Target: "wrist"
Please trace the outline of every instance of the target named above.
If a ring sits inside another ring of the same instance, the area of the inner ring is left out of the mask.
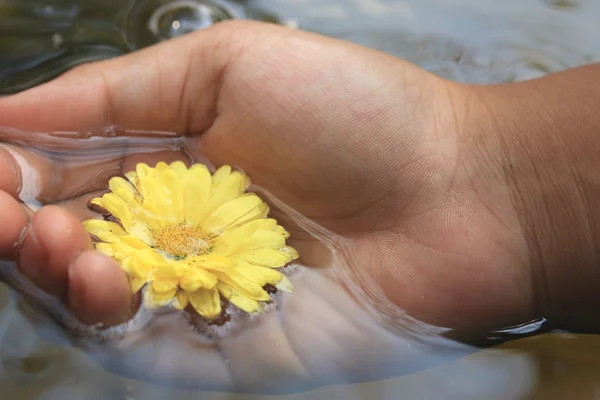
[[[589,107],[600,103],[600,98],[574,70],[533,81],[504,85],[472,87],[468,89],[476,102],[472,113],[474,121],[464,133],[466,142],[470,143],[474,153],[492,171],[498,185],[506,187],[510,197],[510,204],[518,221],[528,251],[528,267],[531,273],[532,297],[536,315],[544,317],[561,326],[573,329],[583,329],[594,324],[598,290],[600,286],[599,260],[600,240],[595,234],[600,222],[600,209],[594,209],[600,200],[600,191],[594,183],[594,174],[600,149],[597,132],[596,112]]]

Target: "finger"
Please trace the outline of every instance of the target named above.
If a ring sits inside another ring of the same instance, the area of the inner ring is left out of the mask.
[[[79,221],[67,211],[57,206],[45,206],[35,213],[20,251],[18,263],[20,269],[31,281],[43,290],[62,299],[66,294],[69,264],[74,260],[77,255],[91,248],[91,239]]]
[[[22,187],[20,168],[14,157],[7,148],[0,145],[0,189],[17,199],[18,194]]]
[[[20,205],[14,197],[4,191],[0,191],[0,222],[3,227],[0,236],[0,258],[4,259],[8,259],[13,257],[18,244],[23,233],[26,227],[27,220],[25,215],[21,209]]]
[[[91,325],[100,323],[106,326],[112,326],[124,322],[129,318],[132,305],[132,299],[126,275],[119,265],[112,258],[95,251],[86,251],[78,255],[72,262],[68,268],[68,287],[67,304],[69,308],[81,322]]]

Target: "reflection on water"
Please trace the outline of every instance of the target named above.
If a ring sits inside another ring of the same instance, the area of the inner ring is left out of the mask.
[[[54,0],[50,2],[37,0],[3,0],[0,7],[0,95],[16,92],[49,79],[80,63],[117,56],[225,19],[244,18],[289,24],[298,23],[301,28],[352,41],[392,53],[448,78],[473,83],[500,82],[528,79],[551,72],[600,60],[600,29],[596,23],[600,10],[600,3],[591,0],[565,1],[543,0],[508,0],[500,2],[489,0],[335,0],[331,1],[311,0]]]
[[[284,23],[271,14],[256,8],[243,7],[235,0],[65,0],[42,1],[38,0],[2,0],[0,6],[0,95],[13,93],[43,82],[79,64],[118,56],[228,19],[255,19],[265,21]]]
[[[357,398],[427,398],[547,398],[551,396],[589,398],[598,395],[600,340],[595,336],[543,335],[506,343],[483,352],[441,337],[435,331],[404,316],[403,329],[395,329],[355,302],[358,297],[342,290],[336,270],[352,267],[352,255],[342,239],[331,236],[279,205],[279,214],[297,228],[297,236],[311,234],[328,244],[329,267],[317,269],[299,268],[294,277],[296,294],[281,298],[278,310],[257,321],[246,321],[243,332],[216,343],[197,334],[183,318],[169,313],[149,321],[141,314],[122,341],[109,348],[65,333],[54,321],[62,322],[72,331],[77,328],[60,307],[49,309],[52,319],[31,303],[0,287],[0,393],[6,398],[63,399],[128,399],[199,398],[198,388],[252,392],[266,387],[269,391],[286,392],[327,385],[337,385],[283,398]],[[448,78],[474,83],[501,82],[525,79],[600,60],[600,27],[597,23],[600,3],[591,1],[393,0],[250,0],[245,2],[225,1],[169,1],[5,0],[0,2],[0,95],[19,91],[48,79],[81,62],[113,57],[230,18],[249,18],[273,21],[297,20],[301,28],[349,40],[395,54]],[[121,149],[136,147],[138,161],[158,152],[177,158],[205,161],[182,141],[165,138],[155,140],[95,138],[113,143],[105,153],[87,157],[99,141],[67,145],[58,138],[48,138],[48,157],[85,167],[97,174],[123,155]],[[72,192],[85,194],[89,180],[84,177],[70,182]],[[230,399],[229,393],[202,393],[202,398]],[[382,382],[340,386],[345,383],[387,379]],[[242,398],[257,399],[265,397],[247,395]]]

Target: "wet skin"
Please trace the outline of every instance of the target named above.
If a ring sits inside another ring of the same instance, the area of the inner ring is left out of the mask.
[[[465,105],[472,95],[470,87],[447,82],[390,56],[355,45],[281,27],[232,21],[119,58],[80,67],[45,85],[0,100],[0,125],[35,132],[77,131],[110,125],[139,130],[168,131],[190,136],[191,150],[200,151],[216,165],[231,164],[242,168],[259,185],[288,206],[345,240],[341,253],[334,256],[317,240],[293,228],[291,244],[297,247],[307,268],[297,273],[295,293],[284,299],[279,310],[250,325],[244,332],[213,344],[203,344],[180,322],[163,323],[129,350],[137,364],[151,365],[149,373],[198,381],[212,388],[274,386],[287,382],[376,378],[389,372],[368,373],[368,369],[394,362],[396,371],[407,370],[416,355],[409,345],[378,325],[382,321],[409,326],[399,310],[423,322],[464,332],[481,332],[528,321],[536,317],[527,245],[507,188],[494,165],[463,139]],[[166,152],[140,156],[134,148],[124,148],[120,155],[86,170],[76,169],[68,159],[53,160],[15,145],[5,145],[25,159],[39,176],[41,200],[48,205],[28,216],[17,199],[24,175],[8,151],[0,154],[0,219],[5,229],[0,241],[0,253],[6,258],[15,258],[21,271],[45,292],[58,296],[83,323],[115,325],[129,318],[131,300],[125,275],[115,261],[94,251],[80,222],[91,215],[86,202],[106,186],[106,179],[88,179],[100,171],[130,169],[138,161],[186,159],[184,153]],[[164,350],[145,351],[151,339],[164,344]],[[349,267],[342,253],[351,254],[359,268]],[[349,289],[351,284],[370,294],[359,294]],[[27,228],[18,252],[13,248]],[[83,191],[81,182],[91,182]]]

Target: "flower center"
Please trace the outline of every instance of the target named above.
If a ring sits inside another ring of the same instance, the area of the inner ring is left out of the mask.
[[[181,224],[167,225],[154,233],[154,247],[177,259],[209,253],[212,245],[210,236],[202,232],[198,227]]]

